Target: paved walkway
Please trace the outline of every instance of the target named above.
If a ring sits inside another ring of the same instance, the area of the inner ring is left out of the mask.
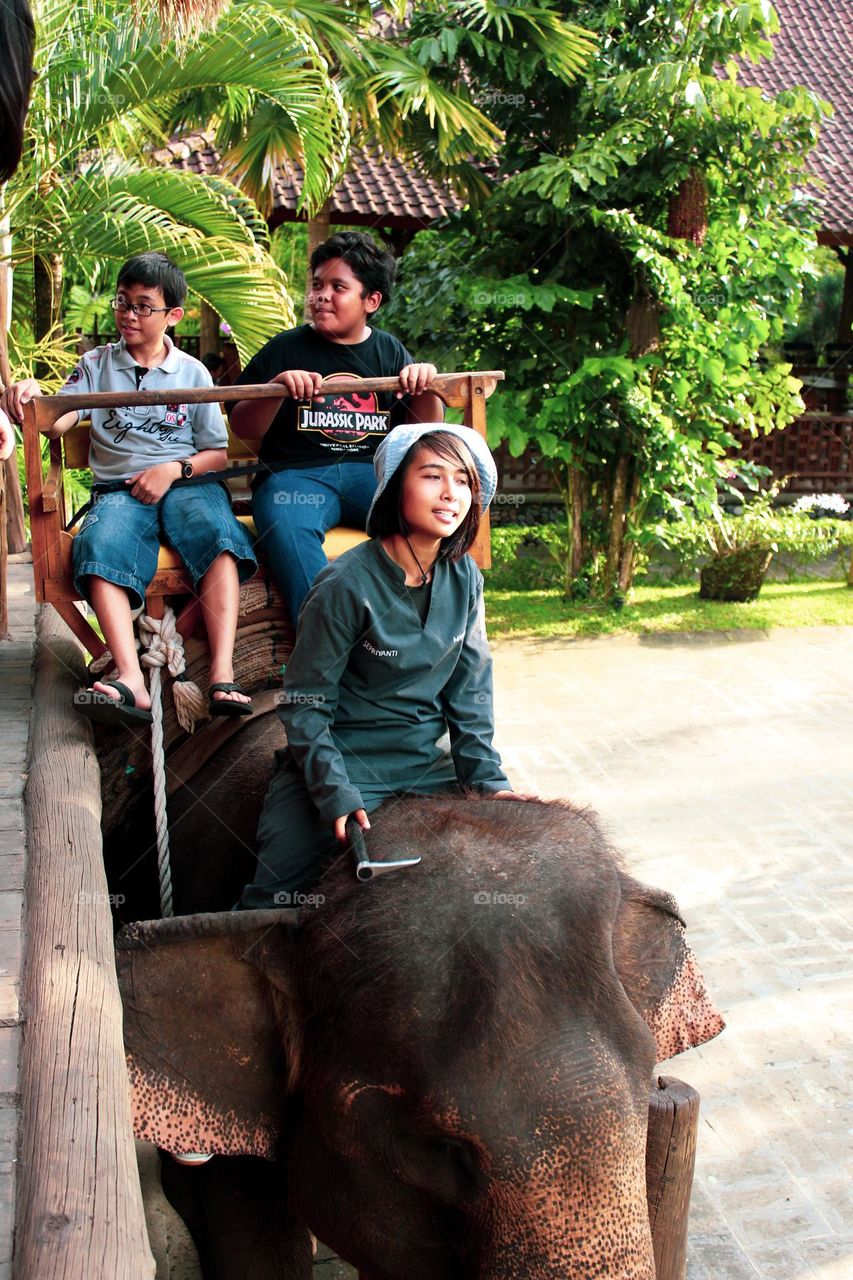
[[[591,804],[639,877],[674,892],[687,917],[691,941],[729,1028],[720,1038],[677,1059],[666,1069],[699,1089],[702,1099],[697,1175],[692,1203],[689,1280],[845,1280],[853,1276],[853,1025],[853,910],[853,628],[701,637],[620,638],[585,642],[505,643],[496,647],[498,740],[515,787]]]

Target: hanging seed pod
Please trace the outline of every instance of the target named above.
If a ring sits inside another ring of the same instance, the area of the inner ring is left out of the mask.
[[[681,183],[669,203],[667,233],[672,237],[688,240],[701,246],[704,241],[707,230],[707,186],[704,175],[695,167]]]
[[[230,0],[158,0],[159,22],[162,35],[165,40],[173,38],[180,44],[185,44],[192,38],[213,27]],[[137,20],[142,21],[147,17],[150,6],[145,4],[143,0],[134,0],[134,4]]]
[[[660,344],[659,311],[657,302],[647,292],[636,296],[626,314],[626,328],[629,339],[631,357],[635,358],[657,350]]]

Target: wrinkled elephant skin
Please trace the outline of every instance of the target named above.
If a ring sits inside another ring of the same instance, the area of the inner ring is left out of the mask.
[[[374,1280],[655,1280],[644,1181],[649,1087],[654,1063],[717,1034],[723,1024],[708,1000],[673,899],[627,877],[589,814],[562,804],[453,797],[389,802],[373,816],[368,848],[375,859],[423,855],[421,867],[362,885],[345,856],[318,887],[324,901],[297,921],[287,912],[229,913],[130,926],[117,941],[137,1133],[168,1149],[271,1157],[280,1184],[276,1200],[295,1233],[287,1266],[252,1270],[252,1276],[311,1277],[299,1221]],[[205,1275],[249,1275],[223,1259]]]

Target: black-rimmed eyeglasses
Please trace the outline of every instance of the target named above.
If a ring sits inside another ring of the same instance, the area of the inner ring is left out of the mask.
[[[125,298],[111,298],[110,305],[115,312],[121,313],[125,313],[129,311],[138,316],[144,318],[150,317],[153,313],[162,312],[168,312],[175,308],[169,307],[155,308],[146,303],[134,304],[127,301]]]

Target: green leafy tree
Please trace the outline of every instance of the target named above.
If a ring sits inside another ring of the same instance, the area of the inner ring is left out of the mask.
[[[760,361],[759,350],[778,341],[796,310],[802,281],[814,250],[812,205],[800,192],[803,165],[816,136],[822,106],[807,92],[793,89],[772,100],[738,82],[735,59],[767,56],[777,17],[765,0],[730,4],[715,0],[589,0],[572,8],[572,18],[599,34],[598,52],[584,79],[568,89],[530,49],[517,67],[464,48],[466,70],[480,98],[489,97],[507,137],[493,191],[480,209],[457,219],[450,233],[418,239],[404,259],[403,277],[389,322],[435,357],[506,368],[508,381],[489,407],[493,442],[505,439],[516,456],[532,445],[548,463],[565,498],[568,527],[555,549],[565,566],[565,596],[623,597],[657,528],[689,507],[707,512],[736,464],[728,456],[738,428],[757,434],[787,424],[802,407],[789,365]]]

